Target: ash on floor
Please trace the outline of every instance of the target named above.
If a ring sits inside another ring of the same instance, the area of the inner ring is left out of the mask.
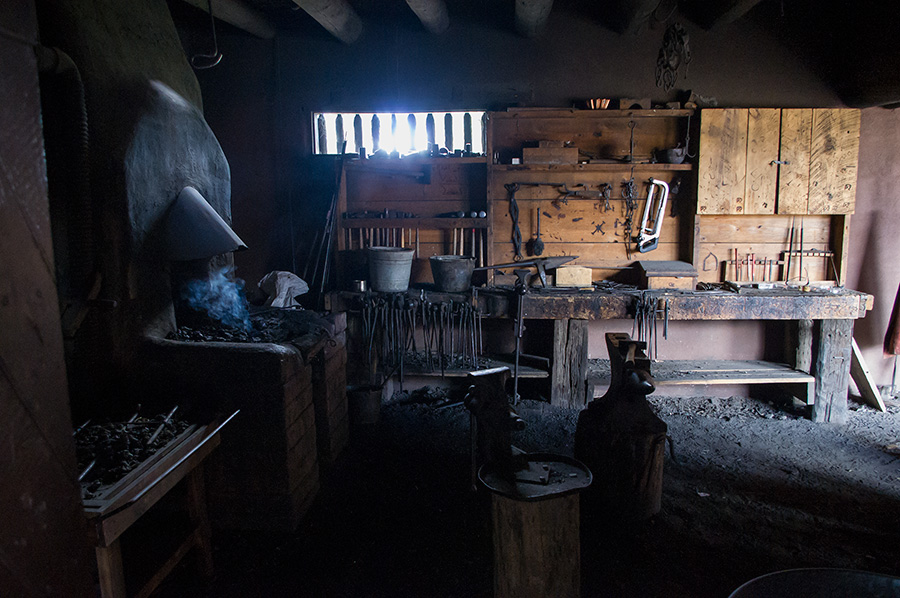
[[[666,456],[661,514],[625,533],[611,536],[596,532],[582,534],[583,597],[723,597],[751,578],[773,571],[801,567],[841,567],[900,575],[900,517],[900,465],[888,447],[900,440],[900,407],[892,401],[887,414],[862,407],[851,411],[847,426],[820,425],[759,400],[740,398],[650,398],[669,428],[679,463]],[[243,534],[215,535],[217,576],[205,596],[419,597],[491,597],[492,577],[489,496],[469,491],[468,412],[461,405],[439,408],[446,398],[425,401],[397,400],[383,406],[378,426],[356,431],[351,446],[327,477],[321,493],[301,528],[289,538]],[[514,438],[520,448],[571,454],[577,411],[526,401],[519,408],[529,427]]]

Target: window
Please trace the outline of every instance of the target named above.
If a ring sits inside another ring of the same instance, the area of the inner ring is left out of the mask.
[[[380,150],[388,153],[397,152],[402,155],[446,149],[450,154],[457,150],[477,154],[484,154],[484,111],[457,111],[451,112],[383,113],[317,113],[313,115],[315,147],[316,154],[337,154],[343,141],[347,140],[347,152],[358,153],[363,147],[368,155]]]

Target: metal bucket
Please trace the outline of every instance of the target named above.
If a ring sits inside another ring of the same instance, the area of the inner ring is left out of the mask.
[[[380,292],[402,292],[408,289],[414,251],[410,249],[387,247],[370,247],[368,251],[369,265],[369,282],[372,290]]]
[[[430,257],[430,263],[434,280],[437,290],[447,292],[464,292],[470,288],[472,275],[476,259],[472,257],[453,255],[444,255]]]
[[[729,598],[792,598],[838,596],[851,596],[855,598],[897,598],[900,594],[900,578],[864,571],[845,569],[821,568],[807,568],[779,571],[758,577],[746,583],[730,594]]]

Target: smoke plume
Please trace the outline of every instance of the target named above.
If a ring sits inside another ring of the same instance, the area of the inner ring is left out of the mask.
[[[249,314],[248,303],[243,291],[244,281],[240,279],[232,279],[233,268],[226,267],[211,273],[208,279],[199,279],[190,281],[182,287],[181,296],[188,306],[197,311],[204,312],[210,317],[229,327],[248,332],[252,329]]]

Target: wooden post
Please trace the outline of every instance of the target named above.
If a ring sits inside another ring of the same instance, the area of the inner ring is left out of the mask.
[[[579,407],[584,406],[587,372],[588,336],[588,320],[574,319],[554,320],[553,349],[551,363],[551,404],[555,406]]]
[[[851,361],[851,348],[853,328],[853,320],[846,319],[840,320],[819,320],[818,331],[817,352],[814,375],[816,379],[815,398],[812,413],[812,421],[842,424],[846,422],[848,409],[847,400]]]
[[[107,546],[99,546],[95,548],[97,560],[100,591],[102,598],[123,598],[127,595],[122,560],[120,539],[117,539]]]
[[[575,598],[580,596],[580,511],[579,494],[574,493],[539,501],[514,500],[495,493],[492,497],[493,540],[494,546],[494,598]]]
[[[187,508],[189,516],[195,528],[195,547],[197,551],[197,559],[201,574],[207,578],[214,577],[214,568],[211,538],[211,530],[207,512],[204,477],[204,465],[201,463],[186,476],[187,494]]]

